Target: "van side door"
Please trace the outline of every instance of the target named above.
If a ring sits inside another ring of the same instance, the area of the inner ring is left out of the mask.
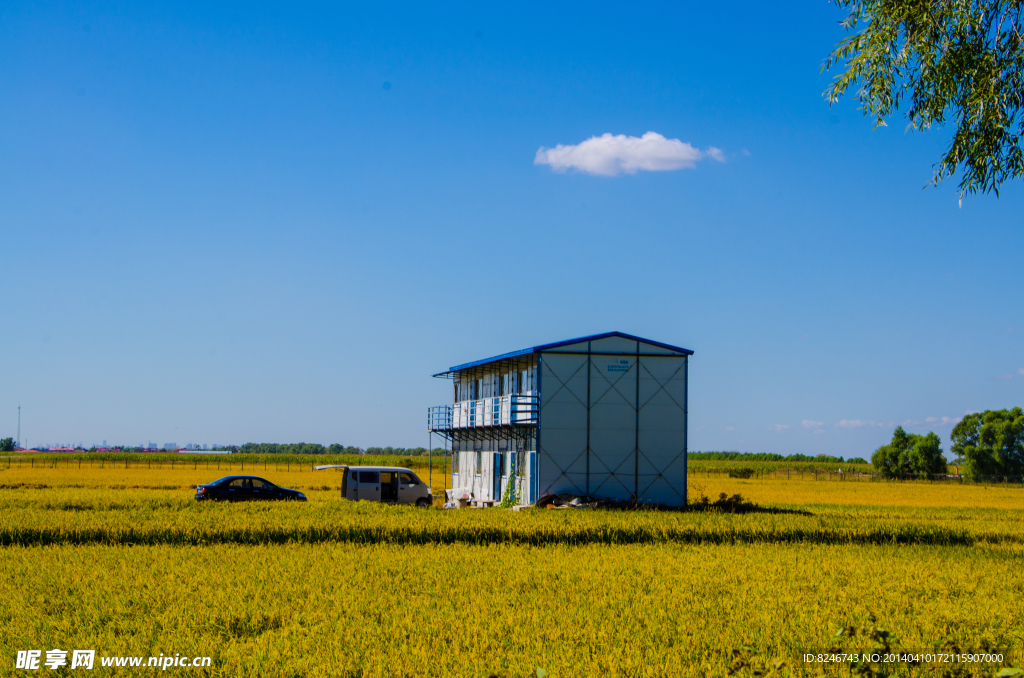
[[[380,471],[367,471],[363,470],[358,472],[358,500],[380,501],[381,497]]]
[[[380,471],[380,484],[381,491],[380,501],[387,502],[393,503],[399,501],[399,487],[397,473],[393,471]]]

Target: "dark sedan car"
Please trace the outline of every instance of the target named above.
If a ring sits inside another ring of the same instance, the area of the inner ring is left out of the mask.
[[[197,486],[195,500],[242,501],[286,500],[307,501],[306,495],[298,491],[279,487],[262,478],[251,476],[228,476],[206,484]]]

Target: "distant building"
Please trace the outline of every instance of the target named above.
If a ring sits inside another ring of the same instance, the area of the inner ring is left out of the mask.
[[[165,443],[162,447],[166,450],[176,450],[177,448],[177,444],[175,443]]]
[[[451,497],[469,494],[476,501],[501,501],[513,476],[519,504],[530,504],[549,492],[678,506],[686,504],[688,363],[691,350],[617,332],[610,332],[526,349],[460,365],[434,376],[453,380],[453,404],[429,408],[428,429],[452,441]]]

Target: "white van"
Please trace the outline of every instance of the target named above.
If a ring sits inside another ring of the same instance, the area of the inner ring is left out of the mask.
[[[351,500],[379,501],[387,503],[410,504],[422,507],[430,507],[434,501],[431,488],[409,469],[396,467],[356,466],[331,465],[315,467],[315,470],[344,469],[341,492],[342,497]]]

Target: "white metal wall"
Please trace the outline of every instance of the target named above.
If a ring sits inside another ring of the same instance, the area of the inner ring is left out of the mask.
[[[473,500],[486,500],[501,501],[508,483],[509,460],[510,451],[504,455],[505,469],[495,468],[496,453],[480,451],[478,464],[478,453],[473,450],[452,453],[458,456],[459,473],[452,473],[452,485],[451,489],[456,497],[467,493]],[[526,468],[519,470],[517,475],[519,504],[529,504],[538,498],[531,489],[535,484],[533,480],[535,473],[536,453],[531,451],[521,452],[519,458]],[[495,469],[500,475],[499,486],[495,489],[494,478]]]
[[[464,400],[454,403],[452,421],[452,427],[457,428],[509,425],[527,421],[532,419],[532,413],[526,409],[526,398],[536,395],[534,391],[528,391],[521,395],[508,395],[497,397],[490,397],[473,400]],[[519,399],[519,411],[515,411],[512,400],[515,398]]]
[[[583,494],[627,500],[635,497],[641,502],[680,505],[685,503],[686,472],[684,451],[686,438],[686,355],[656,346],[616,337],[562,347],[541,354],[539,438],[539,492]]]

